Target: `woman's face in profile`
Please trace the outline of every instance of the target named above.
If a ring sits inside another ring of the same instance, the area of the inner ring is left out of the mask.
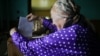
[[[54,5],[51,9],[51,18],[53,22],[53,24],[57,24],[58,18],[59,18],[55,7]]]
[[[63,12],[57,8],[57,5],[56,7],[54,3],[53,8],[52,6],[50,13],[51,11],[51,16],[53,23],[53,24],[57,24],[59,22],[63,20],[61,19],[66,19],[68,15]],[[63,22],[62,21],[62,23],[63,23]]]

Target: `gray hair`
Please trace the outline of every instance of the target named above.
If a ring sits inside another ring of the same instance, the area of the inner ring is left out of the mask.
[[[62,12],[63,12],[68,15],[67,18],[66,22],[70,22],[74,23],[78,21],[80,16],[79,17],[80,11],[80,10],[79,6],[74,3],[74,0],[57,0],[54,5],[58,8],[55,10],[58,10]],[[62,17],[63,15],[62,16],[59,12],[58,15],[59,13]],[[66,15],[65,14],[65,16],[66,16]]]
[[[57,0],[55,3],[55,4],[58,8],[59,10],[64,12],[68,14],[76,13],[77,7],[73,0]]]
[[[91,24],[88,20],[86,20],[84,16],[80,15],[80,7],[79,6],[75,4],[73,0],[57,0],[54,5],[58,8],[56,10],[62,11],[63,12],[69,14],[69,18],[67,20],[65,24],[65,26],[68,26],[78,22],[79,20],[79,19],[83,21],[85,21],[85,22],[87,26],[92,28],[93,31],[95,31],[95,30]],[[84,18],[81,18],[82,17]]]

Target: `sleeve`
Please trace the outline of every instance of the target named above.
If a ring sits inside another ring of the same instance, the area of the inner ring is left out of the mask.
[[[12,36],[12,38],[15,44],[21,51],[24,55],[30,55],[28,56],[32,55],[36,55],[36,53],[40,53],[42,51],[47,51],[47,49],[49,54],[50,49],[54,49],[56,47],[65,47],[63,48],[67,47],[68,44],[69,46],[69,42],[66,42],[67,40],[70,41],[73,34],[73,39],[75,36],[74,37],[74,33],[70,33],[73,32],[69,29],[65,30],[67,29],[63,29],[61,30],[48,35],[41,38],[36,39],[32,40],[28,40],[20,34],[17,32],[15,32]],[[66,47],[65,45],[66,43]]]
[[[52,20],[50,19],[46,19],[44,18],[42,23],[45,28],[51,30],[55,30],[53,31],[57,30],[55,25],[52,24]]]

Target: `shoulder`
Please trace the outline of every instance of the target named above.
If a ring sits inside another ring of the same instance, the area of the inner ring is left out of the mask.
[[[46,36],[46,37],[50,38],[48,37],[52,38],[59,37],[57,38],[64,37],[76,37],[77,33],[85,33],[86,30],[84,30],[86,29],[81,26],[76,24],[77,25],[73,25],[69,27],[61,29],[62,30],[57,31]]]
[[[66,28],[66,30],[86,30],[87,28],[82,26],[78,24],[74,24],[76,25],[73,25],[69,27]]]
[[[65,28],[66,29],[61,31],[63,32],[66,31],[66,34],[75,34],[75,35],[83,33],[82,34],[89,32],[88,31],[88,29],[78,24],[74,24],[76,25],[73,25],[69,27]]]
[[[75,24],[66,28],[63,28],[67,31],[71,31],[76,30],[85,29],[85,28],[78,24]]]

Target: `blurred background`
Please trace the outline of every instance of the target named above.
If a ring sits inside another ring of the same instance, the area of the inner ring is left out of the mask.
[[[31,12],[34,14],[41,16],[46,16],[50,17],[50,9],[53,4],[56,0],[0,0],[0,56],[6,56],[7,54],[7,41],[6,43],[7,39],[11,36],[9,36],[9,32],[10,28],[14,27],[18,25],[18,21],[20,16],[24,16],[24,17]],[[78,4],[81,8],[81,14],[82,14],[92,22],[95,27],[98,34],[100,34],[100,5],[99,7],[100,3],[100,0],[74,0],[76,4]]]

